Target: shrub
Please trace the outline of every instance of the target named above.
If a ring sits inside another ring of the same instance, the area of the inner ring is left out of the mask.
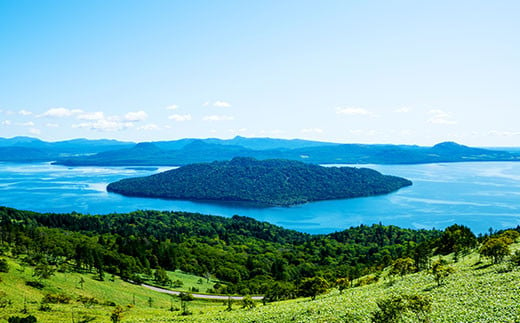
[[[36,281],[28,281],[24,283],[27,284],[25,285],[35,288],[40,289],[44,288],[44,284],[40,282]]]
[[[5,273],[9,272],[9,266],[6,260],[4,259],[0,259],[0,272],[4,272]]]
[[[395,323],[403,321],[409,321],[411,317],[415,317],[414,321],[425,322],[429,322],[427,315],[431,311],[432,307],[431,305],[432,301],[430,297],[426,295],[395,295],[388,298],[377,301],[378,308],[379,309],[372,314],[372,322],[377,323]]]
[[[444,279],[454,272],[454,268],[446,265],[446,262],[441,259],[439,259],[432,264],[432,267],[430,272],[434,277],[434,278],[438,285],[439,286],[443,283]]]
[[[71,298],[68,296],[64,294],[57,294],[47,293],[42,300],[43,303],[58,304],[66,304],[70,303]]]
[[[511,261],[516,265],[520,266],[520,250],[517,250],[511,257]]]
[[[32,315],[28,315],[30,316],[24,317],[12,316],[8,318],[8,323],[33,323],[37,322],[37,318]]]
[[[504,237],[497,238],[489,238],[482,246],[479,251],[480,254],[486,257],[491,258],[494,264],[496,264],[502,261],[504,257],[510,254],[509,244],[511,243],[511,239]]]

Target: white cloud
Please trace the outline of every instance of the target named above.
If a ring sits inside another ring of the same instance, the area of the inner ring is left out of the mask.
[[[284,131],[279,129],[276,129],[272,130],[261,130],[260,133],[262,134],[279,135],[284,133]]]
[[[30,134],[36,135],[40,135],[41,133],[40,129],[35,128],[31,128],[29,131]]]
[[[132,121],[136,122],[139,121],[143,121],[148,118],[148,114],[144,111],[140,110],[142,111],[130,112],[129,112],[125,115],[125,119],[128,121]]]
[[[178,105],[174,104],[169,106],[168,106],[164,109],[172,111],[178,109],[179,107]]]
[[[228,132],[235,134],[241,133],[245,133],[247,130],[247,128],[242,128],[238,129],[228,129]]]
[[[86,120],[93,121],[105,119],[105,116],[103,112],[99,111],[95,112],[90,112],[81,114],[77,116],[77,119],[82,120]]]
[[[19,111],[18,110],[18,114],[25,116],[28,116],[34,114],[30,111],[28,111],[23,109]]]
[[[428,121],[428,122],[433,124],[452,125],[457,124],[457,121],[453,120],[451,117],[451,115],[443,110],[437,109],[433,109],[428,112],[431,116],[431,117]]]
[[[177,114],[173,114],[168,117],[168,119],[173,120],[177,122],[179,122],[188,121],[192,119],[192,116],[189,114],[183,114],[185,115]]]
[[[412,109],[408,107],[403,107],[399,108],[393,111],[396,113],[407,113],[411,111]]]
[[[496,136],[509,137],[516,136],[520,136],[520,131],[504,131],[492,130],[488,132],[488,135]]]
[[[374,116],[374,113],[371,112],[363,108],[349,107],[337,107],[336,109],[336,113],[342,115],[361,116]]]
[[[215,101],[213,104],[214,107],[218,107],[227,108],[231,107],[231,104],[229,102],[221,101]]]
[[[373,136],[377,135],[377,131],[375,130],[353,129],[348,131],[350,132],[349,133],[353,135],[364,136]]]
[[[206,107],[210,105],[210,103],[211,102],[207,101],[203,103],[202,106]]]
[[[158,125],[154,124],[148,124],[141,126],[137,128],[137,130],[141,130],[150,131],[160,130],[160,127]]]
[[[46,123],[45,126],[51,128],[55,128],[59,127],[59,125],[55,123]]]
[[[51,108],[42,114],[38,116],[41,117],[56,117],[60,118],[65,117],[69,117],[78,114],[83,113],[83,111],[79,109],[56,108],[55,108]]]
[[[102,131],[111,132],[120,131],[134,126],[133,122],[122,122],[114,120],[101,119],[92,122],[88,122],[77,124],[72,125],[73,128],[85,128],[98,131]]]
[[[320,134],[323,133],[323,129],[319,128],[304,128],[306,129],[301,129],[301,132],[307,134],[312,133],[316,134]]]
[[[229,121],[234,120],[234,116],[224,115],[211,115],[207,116],[204,116],[203,119],[205,121]]]
[[[28,122],[20,123],[16,123],[17,126],[28,127],[33,127],[35,126],[34,122],[30,121]]]
[[[0,123],[2,124],[0,125],[9,126],[13,123],[9,120],[4,120]]]

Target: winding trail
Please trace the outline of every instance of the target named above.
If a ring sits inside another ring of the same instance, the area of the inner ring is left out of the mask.
[[[204,294],[192,293],[188,293],[190,294],[195,298],[201,299],[214,300],[226,300],[230,298],[233,300],[243,300],[245,296],[234,296],[214,295]],[[140,285],[151,290],[155,291],[172,295],[180,295],[181,292],[177,291],[170,290],[162,288],[149,285],[143,283],[143,284]],[[264,296],[251,296],[251,299],[256,300],[262,300]]]

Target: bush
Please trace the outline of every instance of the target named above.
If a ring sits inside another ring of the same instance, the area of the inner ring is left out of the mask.
[[[425,322],[429,322],[427,315],[432,309],[432,301],[430,297],[426,295],[395,295],[388,298],[377,301],[378,309],[372,316],[372,322],[377,323],[395,323],[403,321],[408,321],[412,318],[419,321]]]
[[[0,259],[0,272],[4,272],[5,273],[9,272],[9,266],[6,260],[4,259]]]
[[[41,289],[45,287],[41,282],[35,281],[27,281],[25,284],[28,286],[39,289]]]
[[[70,303],[71,298],[69,296],[62,294],[55,294],[47,293],[42,300],[43,303],[58,304],[66,304]]]
[[[32,315],[28,315],[30,316],[24,317],[12,316],[8,318],[8,323],[33,323],[37,322],[37,318]]]
[[[510,254],[509,246],[512,242],[511,238],[505,237],[501,237],[497,238],[489,238],[482,246],[479,251],[480,254],[486,257],[491,258],[494,264],[496,264],[502,261],[504,257]]]
[[[518,266],[520,266],[520,250],[517,250],[511,257],[511,259],[512,263]]]

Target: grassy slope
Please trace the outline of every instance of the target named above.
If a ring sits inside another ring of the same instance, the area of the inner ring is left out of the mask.
[[[110,313],[114,310],[114,306],[100,305],[86,306],[75,300],[80,296],[93,297],[102,303],[110,301],[125,307],[125,312],[123,318],[123,322],[153,322],[170,321],[173,316],[179,315],[180,311],[169,312],[172,303],[175,308],[180,308],[180,300],[165,294],[158,293],[139,286],[127,283],[117,278],[112,283],[107,276],[104,282],[96,281],[93,274],[59,273],[49,279],[44,280],[45,287],[41,290],[25,285],[25,281],[36,280],[32,276],[33,268],[29,267],[23,269],[18,263],[8,259],[10,267],[9,273],[0,273],[2,280],[0,284],[0,290],[6,293],[12,304],[0,310],[0,320],[6,320],[10,315],[24,316],[31,314],[37,317],[39,322],[72,322],[73,314],[76,320],[86,315],[96,318],[95,322],[110,322]],[[73,299],[70,304],[50,304],[52,310],[48,312],[39,311],[40,302],[46,293],[64,293]],[[198,314],[202,311],[215,311],[224,308],[221,302],[193,301],[189,305],[189,310],[196,309]],[[199,277],[177,273],[170,273],[172,278],[181,279],[186,287],[195,286]],[[21,314],[26,297],[28,314]],[[85,282],[82,290],[79,283],[81,276]],[[151,309],[148,301],[150,297],[154,300]],[[135,296],[135,306],[129,305],[134,303]]]
[[[349,289],[340,294],[336,289],[330,293],[319,297],[314,302],[307,299],[301,299],[275,303],[264,306],[259,306],[252,310],[237,310],[229,312],[221,312],[214,316],[202,315],[185,318],[185,321],[208,322],[220,321],[225,322],[370,322],[371,314],[377,309],[376,300],[385,298],[394,293],[423,294],[431,295],[433,302],[433,308],[430,317],[433,322],[520,322],[520,267],[514,267],[513,271],[501,272],[509,265],[505,264],[490,266],[486,259],[481,263],[478,254],[474,253],[465,257],[453,265],[457,271],[447,278],[445,285],[438,287],[432,276],[425,273],[420,273],[409,275],[399,279],[391,286],[387,280],[382,280],[378,283],[371,285]],[[519,249],[518,243],[513,249]]]
[[[24,296],[27,298],[29,313],[34,315],[42,322],[71,322],[73,311],[76,319],[84,315],[96,317],[95,322],[109,322],[109,316],[114,307],[102,305],[95,305],[89,308],[75,301],[68,305],[51,305],[53,311],[47,312],[38,311],[39,303],[45,292],[60,292],[76,298],[80,295],[94,297],[101,301],[112,301],[125,307],[123,322],[165,322],[174,320],[193,322],[369,322],[372,312],[377,309],[376,301],[394,293],[427,294],[433,298],[433,310],[430,316],[433,322],[520,322],[520,268],[516,267],[511,271],[504,271],[508,264],[488,266],[487,260],[481,262],[477,254],[473,253],[452,264],[457,271],[448,278],[445,284],[438,288],[431,275],[419,273],[399,278],[392,285],[385,278],[375,284],[345,290],[341,296],[337,290],[318,297],[315,301],[300,299],[261,305],[251,310],[241,309],[239,305],[235,304],[232,311],[227,312],[222,302],[195,301],[189,303],[189,309],[194,314],[189,316],[180,316],[180,311],[169,312],[172,296],[157,293],[119,280],[100,282],[93,279],[91,275],[69,274],[58,273],[46,282],[47,287],[42,291],[24,285],[24,280],[32,280],[32,268],[27,267],[22,273],[18,264],[10,261],[11,269],[9,273],[1,273],[0,291],[5,291],[14,304],[4,309],[0,309],[0,319],[5,319],[11,315],[19,315],[23,305]],[[187,286],[197,281],[199,277],[187,277],[183,276]],[[81,276],[85,279],[84,290],[80,289],[79,282]],[[177,298],[173,298],[173,306],[179,308],[181,303]],[[153,308],[148,307],[148,297],[154,299]],[[125,306],[133,303],[133,294],[137,304],[131,308]],[[512,249],[520,249],[520,244],[515,244]]]

